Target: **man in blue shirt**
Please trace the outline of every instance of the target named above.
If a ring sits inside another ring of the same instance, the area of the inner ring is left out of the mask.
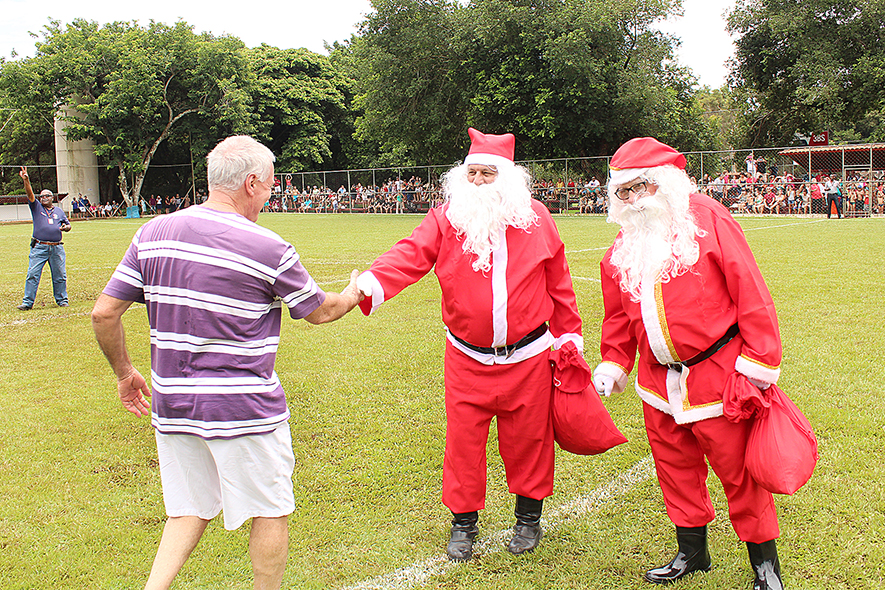
[[[25,286],[25,293],[22,303],[16,308],[23,311],[31,309],[34,304],[44,265],[49,262],[52,279],[54,297],[59,307],[65,307],[69,304],[66,288],[65,253],[62,241],[62,232],[70,231],[71,225],[62,209],[53,205],[53,193],[49,190],[43,190],[39,196],[39,201],[35,198],[26,168],[22,166],[20,172],[28,199],[33,222],[33,233],[29,258],[29,266]]]

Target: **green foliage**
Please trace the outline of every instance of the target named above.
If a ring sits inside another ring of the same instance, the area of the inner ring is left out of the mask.
[[[144,28],[134,23],[116,22],[104,26],[78,19],[63,28],[59,22],[53,21],[43,29],[43,41],[37,43],[37,56],[11,67],[10,77],[4,67],[4,79],[25,77],[29,87],[15,96],[21,106],[33,101],[40,111],[35,120],[51,119],[57,106],[68,105],[74,109],[67,132],[70,139],[93,139],[100,161],[117,170],[119,189],[126,200],[134,200],[139,196],[145,174],[158,147],[176,128],[206,136],[224,137],[234,129],[246,128],[245,108],[248,96],[244,90],[249,82],[243,44],[233,37],[194,33],[192,27],[181,21],[172,26],[153,22]]]
[[[732,148],[738,143],[739,136],[735,134],[739,110],[727,85],[724,85],[720,88],[710,88],[704,85],[695,96],[703,117],[715,132],[715,139],[713,144],[707,149],[720,150]]]
[[[0,130],[0,164],[53,164],[55,160],[54,129],[53,125],[54,99],[48,88],[40,83],[35,64],[23,61],[4,62],[0,59]],[[5,173],[0,181],[0,194],[24,194],[17,168]],[[33,185],[37,191],[47,188],[57,191],[55,174],[44,174],[40,168],[33,168],[30,172]]]
[[[352,135],[352,124],[348,115],[348,97],[352,92],[349,87],[350,81],[332,67],[327,57],[302,49],[280,50],[266,44],[249,51],[249,63],[256,80],[251,90],[253,118],[258,135],[277,156],[277,168],[289,171],[314,170],[333,160],[333,141],[335,137]]]
[[[359,35],[335,51],[348,53],[351,58],[338,61],[356,81],[356,106],[361,113],[357,121],[357,132],[361,141],[378,145],[380,154],[374,165],[428,165],[454,161],[461,157],[466,127],[467,100],[460,79],[463,54],[454,15],[459,6],[457,0],[429,0],[425,1],[373,0],[374,10],[360,26]]]
[[[517,158],[551,158],[612,153],[624,140],[641,135],[653,135],[684,150],[711,148],[712,134],[694,100],[693,79],[688,71],[673,65],[673,40],[655,31],[650,25],[680,7],[678,1],[624,2],[569,0],[475,0],[466,4],[437,0],[377,0],[358,36],[344,49],[353,55],[351,75],[357,80],[358,104],[362,112],[356,123],[361,137],[381,143],[386,161],[437,163],[463,157],[467,124],[492,133],[513,132],[517,137]]]
[[[729,31],[737,35],[736,68],[730,83],[742,108],[743,132],[741,148],[762,144],[789,145],[797,134],[804,136],[826,130],[849,137],[880,142],[885,136],[885,122],[882,115],[885,104],[885,53],[881,41],[885,18],[885,3],[881,0],[800,0],[743,0],[728,16]]]

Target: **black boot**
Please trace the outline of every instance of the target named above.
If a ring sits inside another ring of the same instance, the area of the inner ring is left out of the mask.
[[[508,551],[515,555],[519,555],[534,550],[541,540],[542,534],[540,523],[543,501],[517,495],[515,512],[516,523],[514,527],[514,534],[508,546]]]
[[[751,564],[755,572],[754,590],[783,590],[784,587],[781,576],[780,567],[775,540],[772,540],[759,544],[747,542],[748,551]]]
[[[450,539],[447,545],[447,554],[450,560],[455,561],[467,561],[472,557],[473,543],[475,538],[478,533],[478,511],[463,513],[453,513],[452,525],[450,535]]]
[[[670,563],[647,571],[644,575],[644,579],[649,582],[659,584],[664,584],[672,582],[690,573],[697,571],[708,571],[712,566],[707,544],[707,525],[700,527],[676,527],[678,550],[676,555]]]

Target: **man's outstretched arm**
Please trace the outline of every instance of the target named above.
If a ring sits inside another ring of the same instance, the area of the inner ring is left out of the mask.
[[[356,280],[360,273],[358,270],[353,270],[350,278],[350,282],[341,293],[327,293],[324,302],[320,306],[304,318],[308,322],[315,325],[334,321],[340,318],[357,306],[364,297],[362,293],[357,289]]]

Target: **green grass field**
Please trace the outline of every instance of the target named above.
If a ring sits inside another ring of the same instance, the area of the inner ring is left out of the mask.
[[[676,543],[651,468],[639,401],[631,389],[604,402],[629,442],[599,457],[579,457],[557,451],[557,489],[545,505],[547,529],[540,549],[518,559],[503,551],[498,533],[512,525],[513,498],[507,492],[494,434],[490,437],[488,502],[480,520],[480,555],[471,563],[451,566],[442,558],[450,515],[440,501],[444,430],[442,361],[444,345],[438,287],[432,274],[366,318],[357,311],[329,326],[285,321],[277,364],[291,407],[297,508],[290,520],[290,552],[284,587],[297,589],[344,588],[574,589],[649,588],[640,574],[669,560]],[[145,582],[163,526],[164,513],[152,431],[147,419],[138,420],[120,408],[111,371],[94,342],[88,315],[93,304],[142,220],[79,221],[65,238],[71,306],[55,308],[47,267],[33,311],[19,313],[31,225],[0,225],[0,327],[0,589],[135,589]],[[740,218],[778,308],[785,351],[781,384],[815,425],[822,455],[812,480],[793,497],[777,496],[782,533],[779,550],[788,589],[879,589],[885,585],[885,372],[883,368],[885,301],[885,219],[844,219]],[[259,221],[296,245],[308,269],[325,290],[341,290],[352,268],[362,269],[421,221],[419,216],[352,216],[264,214]],[[597,362],[602,307],[597,264],[617,230],[599,217],[556,217],[575,281],[590,366]],[[247,525],[231,534],[214,521],[173,587],[183,589],[251,588]],[[730,527],[722,488],[711,473],[710,489],[719,515],[711,526],[712,572],[681,581],[673,588],[730,590],[752,586],[746,550]],[[135,305],[124,317],[131,354],[143,374],[149,372],[149,345],[144,307]]]

